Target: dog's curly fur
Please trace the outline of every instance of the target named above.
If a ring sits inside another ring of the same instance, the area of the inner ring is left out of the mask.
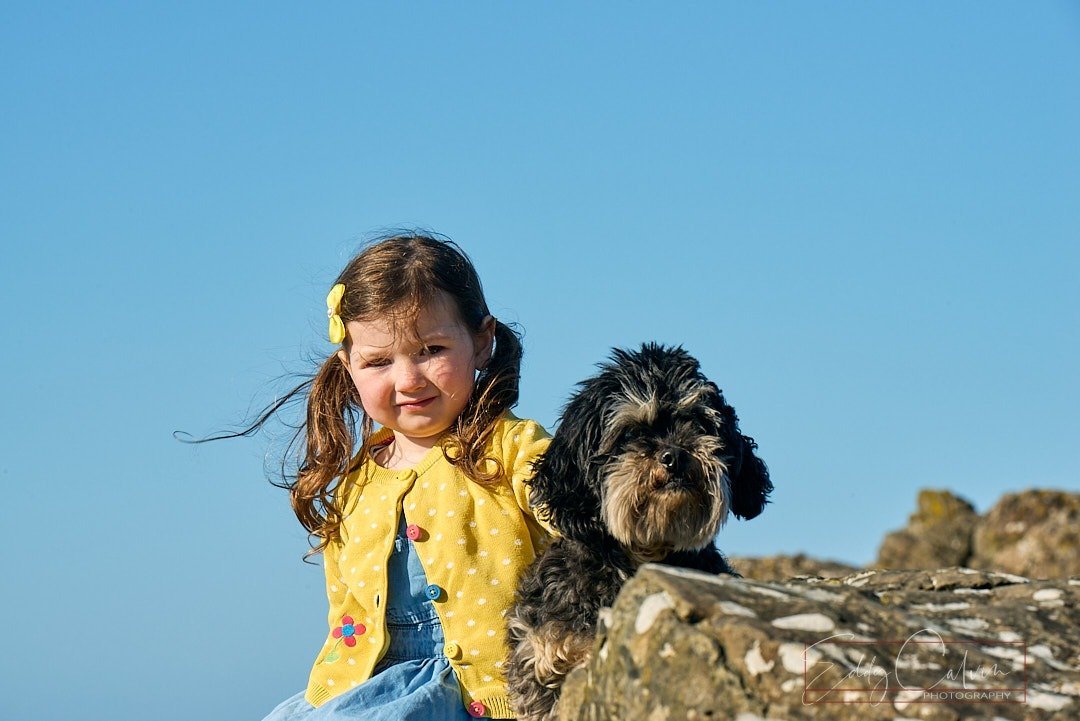
[[[521,721],[552,720],[564,676],[588,660],[600,608],[611,605],[621,587],[643,562],[656,562],[714,573],[735,573],[712,541],[730,513],[747,520],[761,513],[773,488],[766,466],[755,454],[756,442],[740,432],[735,411],[726,402],[720,389],[703,375],[698,362],[682,348],[647,344],[636,351],[616,350],[595,376],[581,383],[567,405],[549,448],[537,463],[530,485],[531,501],[560,535],[523,576],[508,618],[510,649],[508,676],[511,703]]]

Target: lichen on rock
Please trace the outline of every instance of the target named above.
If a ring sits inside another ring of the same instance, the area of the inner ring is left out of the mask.
[[[1008,574],[953,568],[924,571],[870,571],[841,578],[804,578],[768,583],[727,576],[716,577],[647,564],[625,585],[598,636],[590,663],[568,676],[559,707],[559,721],[629,721],[637,719],[898,719],[1073,719],[1080,711],[1080,581],[1033,581]],[[998,688],[1012,688],[1009,700],[942,703],[925,694],[935,686],[944,691],[986,695]],[[902,648],[898,641],[915,639]]]

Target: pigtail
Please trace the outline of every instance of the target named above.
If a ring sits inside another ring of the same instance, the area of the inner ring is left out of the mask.
[[[315,373],[264,408],[250,425],[238,431],[197,439],[186,438],[179,430],[173,435],[183,442],[199,443],[254,435],[284,408],[303,401],[305,405],[305,423],[292,427],[294,431],[281,456],[280,480],[270,479],[272,485],[289,491],[292,508],[303,528],[321,540],[304,557],[318,554],[332,541],[340,538],[339,530],[343,517],[344,499],[339,497],[337,480],[353,469],[352,452],[357,416],[361,416],[362,438],[370,437],[373,422],[362,412],[360,400],[346,368],[334,353],[322,364]],[[297,465],[295,475],[290,469],[293,458]]]
[[[520,337],[516,330],[495,319],[494,350],[486,366],[480,370],[471,399],[459,418],[451,437],[448,456],[467,476],[480,483],[492,483],[506,472],[497,459],[484,456],[493,432],[496,422],[517,403],[519,396],[520,370],[523,353]]]
[[[308,393],[303,454],[295,482],[289,486],[292,507],[302,525],[321,541],[308,555],[319,553],[332,541],[339,539],[344,500],[336,492],[341,481],[353,466],[354,430],[360,405],[359,397],[345,366],[333,353],[322,365],[312,380]],[[363,415],[362,437],[370,435],[371,420]]]

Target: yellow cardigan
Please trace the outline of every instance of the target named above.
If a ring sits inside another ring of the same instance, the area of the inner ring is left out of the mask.
[[[518,579],[550,539],[548,527],[537,520],[529,506],[525,480],[531,474],[531,464],[546,448],[551,438],[539,424],[507,415],[497,423],[487,455],[500,461],[504,470],[503,479],[487,488],[469,479],[445,459],[440,443],[413,469],[393,471],[379,466],[370,459],[344,478],[339,490],[346,500],[341,542],[328,545],[323,554],[329,604],[329,633],[310,674],[305,697],[315,707],[367,680],[388,646],[384,602],[387,596],[387,569],[401,513],[403,512],[433,595],[433,602],[446,639],[444,651],[458,678],[464,705],[472,715],[506,719],[514,718],[508,702],[504,666],[508,654],[504,614],[512,603]],[[389,440],[390,431],[384,428],[371,437],[369,448]]]

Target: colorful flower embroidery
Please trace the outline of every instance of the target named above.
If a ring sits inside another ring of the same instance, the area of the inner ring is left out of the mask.
[[[333,629],[331,635],[338,640],[321,663],[327,664],[332,663],[340,658],[339,647],[342,643],[349,647],[353,647],[357,644],[356,636],[366,633],[366,627],[362,624],[355,623],[351,616],[342,616],[342,625]]]
[[[354,625],[353,619],[349,616],[342,617],[342,626],[333,629],[332,635],[335,638],[341,639],[346,646],[353,647],[357,642],[355,636],[364,633],[366,629],[362,624]]]

